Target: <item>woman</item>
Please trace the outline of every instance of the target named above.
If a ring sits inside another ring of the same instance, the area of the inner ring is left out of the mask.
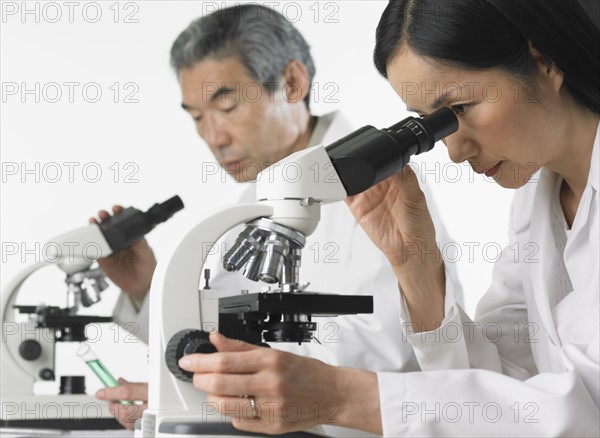
[[[398,278],[404,326],[424,373],[374,373],[363,370],[329,367],[317,361],[212,337],[221,354],[183,357],[181,366],[195,372],[194,384],[230,416],[244,400],[238,394],[252,394],[250,405],[233,423],[242,430],[278,433],[327,422],[389,436],[450,435],[599,436],[599,209],[598,199],[600,95],[600,34],[575,0],[402,0],[390,2],[377,29],[376,66],[411,109],[423,116],[444,105],[455,109],[461,128],[445,141],[453,162],[468,161],[476,172],[490,176],[503,187],[516,189],[510,224],[510,242],[495,268],[491,287],[478,306],[474,321],[456,304],[439,252],[435,252],[435,233],[423,194],[409,169],[347,202],[369,237],[386,255]],[[421,253],[404,252],[407,243],[420,245]]]

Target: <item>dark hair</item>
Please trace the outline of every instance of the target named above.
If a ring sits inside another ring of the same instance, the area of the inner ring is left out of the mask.
[[[600,115],[600,32],[590,19],[577,0],[391,0],[381,18],[377,29],[374,62],[380,74],[387,78],[387,67],[392,58],[405,46],[417,54],[431,58],[439,63],[453,65],[468,69],[501,68],[522,79],[531,79],[535,63],[529,48],[529,42],[557,69],[564,74],[564,86],[577,102],[595,113]]]
[[[266,88],[273,90],[277,82],[288,64],[293,60],[298,60],[306,66],[311,84],[315,74],[315,67],[307,42],[293,24],[282,15],[270,8],[254,4],[234,6],[217,10],[192,22],[176,39],[171,49],[171,65],[177,73],[184,68],[190,68],[196,63],[210,57],[222,59],[231,56],[237,57],[245,67],[249,74]],[[309,108],[310,90],[305,99],[305,103]]]

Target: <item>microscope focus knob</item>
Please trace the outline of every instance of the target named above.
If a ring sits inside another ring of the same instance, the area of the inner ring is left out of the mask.
[[[42,347],[38,341],[31,339],[22,342],[19,346],[19,354],[24,360],[31,361],[37,360],[41,355],[42,351]]]
[[[209,333],[195,329],[186,329],[178,332],[170,339],[167,345],[165,353],[165,358],[166,364],[169,370],[174,376],[183,381],[192,382],[193,377],[193,373],[184,370],[179,367],[178,362],[183,356],[196,353],[212,353],[217,351],[215,347],[209,342]]]

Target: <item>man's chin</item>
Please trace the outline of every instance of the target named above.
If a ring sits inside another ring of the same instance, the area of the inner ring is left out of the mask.
[[[233,171],[229,172],[229,170],[227,173],[235,182],[240,183],[245,183],[253,181],[255,181],[257,176],[256,174],[250,174],[249,172],[237,171]]]
[[[229,165],[222,166],[229,176],[233,178],[237,182],[241,183],[255,181],[260,171],[264,169],[254,161],[244,160],[240,160],[239,162],[233,163]]]

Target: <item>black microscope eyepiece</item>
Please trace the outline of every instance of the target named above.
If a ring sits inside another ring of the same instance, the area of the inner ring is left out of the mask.
[[[135,208],[131,207],[125,209],[121,212],[98,224],[107,241],[115,253],[127,248],[130,244],[139,239],[149,232],[158,224],[166,221],[176,213],[184,208],[184,204],[179,196],[175,196],[162,203],[154,204],[147,212],[143,212]]]
[[[422,118],[409,117],[387,129],[380,130],[370,126],[363,127],[327,147],[326,150],[343,185],[348,196],[356,195],[400,171],[409,162],[412,155],[417,155],[431,150],[436,142],[450,135],[458,130],[458,120],[451,108],[443,108],[426,117]]]

